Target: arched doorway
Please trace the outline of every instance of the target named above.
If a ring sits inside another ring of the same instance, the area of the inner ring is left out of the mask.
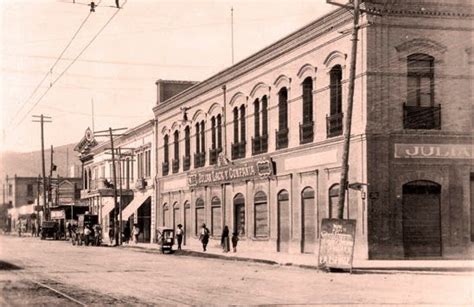
[[[188,240],[191,236],[192,231],[191,212],[191,207],[189,202],[186,202],[184,205],[184,245],[188,244]]]
[[[202,198],[198,198],[196,201],[195,208],[195,233],[197,237],[199,234],[199,230],[201,227],[205,222],[205,204],[203,199]]]
[[[283,190],[278,193],[278,214],[277,225],[278,233],[277,248],[278,252],[289,252],[290,230],[290,211],[289,194],[287,190]]]
[[[316,228],[315,207],[314,190],[310,187],[308,187],[303,190],[301,195],[302,199],[302,253],[314,253],[315,248],[316,236]]]
[[[407,183],[403,186],[403,206],[402,210],[403,222],[403,244],[405,257],[426,257],[441,256],[441,230],[440,203],[441,187],[439,184],[429,181],[420,180]]]
[[[221,200],[217,196],[212,198],[211,203],[211,235],[214,236],[218,236],[221,234],[222,230],[222,215]]]
[[[173,205],[173,226],[172,224],[173,229],[177,229],[177,225],[180,224],[180,210],[179,205],[176,201]]]
[[[234,231],[239,233],[239,237],[243,237],[245,234],[245,200],[244,196],[240,193],[235,196],[233,201],[234,207]]]

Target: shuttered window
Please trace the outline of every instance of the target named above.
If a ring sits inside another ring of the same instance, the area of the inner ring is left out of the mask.
[[[255,220],[254,219],[255,225],[255,237],[268,237],[268,210],[267,197],[265,193],[260,191],[255,194],[254,201],[254,206],[255,210],[254,214]]]
[[[195,232],[198,237],[199,233],[201,227],[204,222],[205,224],[205,212],[204,201],[200,198],[196,200],[195,219]]]
[[[221,202],[219,198],[218,197],[214,197],[211,202],[211,233],[213,236],[217,236],[221,235],[222,229],[221,225],[222,217],[222,213]]]

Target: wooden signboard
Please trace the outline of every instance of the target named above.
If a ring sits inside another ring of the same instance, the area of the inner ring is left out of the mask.
[[[353,255],[354,249],[355,238],[356,220],[330,219],[322,219],[321,230],[318,265],[325,268],[335,268],[348,269],[352,270]]]

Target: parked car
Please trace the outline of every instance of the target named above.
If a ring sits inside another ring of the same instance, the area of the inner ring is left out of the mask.
[[[53,238],[54,240],[58,240],[60,236],[59,225],[56,221],[43,221],[43,222],[41,226],[41,239],[43,240],[47,238]]]

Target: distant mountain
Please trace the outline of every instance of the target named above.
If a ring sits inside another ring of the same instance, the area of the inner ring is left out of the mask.
[[[41,151],[37,151],[24,153],[20,152],[13,152],[9,151],[0,153],[0,181],[3,182],[6,175],[12,178],[15,174],[18,176],[37,176],[42,173]],[[80,169],[81,163],[78,159],[78,153],[73,150],[75,144],[70,144],[59,146],[54,148],[53,160],[55,165],[56,165],[59,176],[66,177],[80,177]],[[51,155],[50,148],[45,149],[46,175],[49,175]],[[75,166],[73,172],[71,172],[71,166]]]

